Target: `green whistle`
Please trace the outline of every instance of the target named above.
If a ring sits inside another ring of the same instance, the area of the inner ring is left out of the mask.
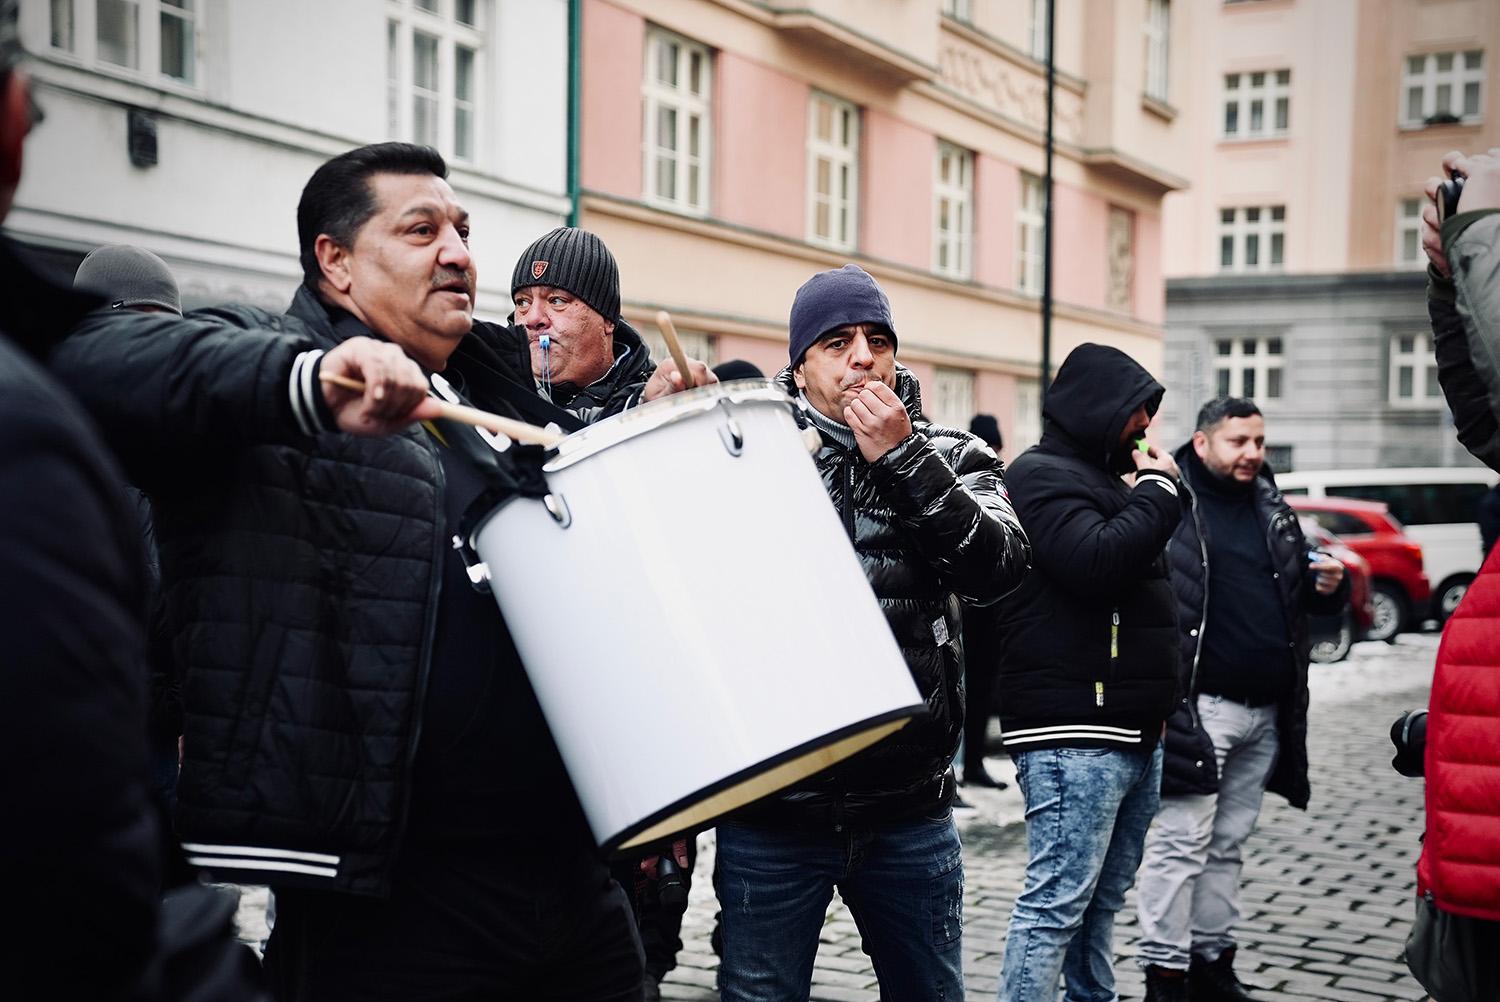
[[[1136,449],[1143,454],[1149,454],[1150,450],[1150,447],[1146,439],[1141,438],[1136,440]]]

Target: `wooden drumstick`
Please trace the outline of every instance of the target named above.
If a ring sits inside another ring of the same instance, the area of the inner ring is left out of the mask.
[[[663,335],[665,342],[683,380],[685,389],[693,388],[696,384],[689,368],[687,360],[677,336],[673,322],[667,311],[661,310],[656,313],[656,321]]]
[[[505,435],[515,441],[528,444],[535,444],[550,448],[559,443],[565,436],[533,425],[470,407],[451,403],[440,399],[437,402],[443,418]],[[365,387],[363,382],[337,374],[324,372],[319,374],[320,380],[363,394]]]

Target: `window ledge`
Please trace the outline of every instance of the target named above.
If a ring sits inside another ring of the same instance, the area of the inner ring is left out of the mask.
[[[1175,120],[1179,112],[1175,107],[1162,100],[1143,93],[1142,98],[1142,109],[1169,123]]]
[[[1483,116],[1451,122],[1428,123],[1424,121],[1414,122],[1398,121],[1398,130],[1404,133],[1417,133],[1430,130],[1465,129],[1480,129],[1484,124]]]
[[[1221,136],[1218,141],[1218,145],[1222,148],[1251,148],[1265,146],[1286,145],[1292,137],[1288,131],[1276,134],[1249,136]]]

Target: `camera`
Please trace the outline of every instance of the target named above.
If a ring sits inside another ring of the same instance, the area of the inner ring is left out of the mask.
[[[1436,201],[1439,223],[1456,213],[1465,180],[1464,176],[1455,174],[1448,180],[1441,183],[1438,190]]]
[[[1411,778],[1421,778],[1424,774],[1425,745],[1428,711],[1424,709],[1406,711],[1392,724],[1390,735],[1397,754],[1392,758],[1392,766],[1399,774]]]
[[[663,907],[679,912],[686,909],[688,893],[681,870],[670,852],[659,857],[658,870],[658,897]]]

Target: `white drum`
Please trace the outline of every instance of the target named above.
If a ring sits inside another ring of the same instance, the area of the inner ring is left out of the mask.
[[[705,826],[721,815],[796,782],[872,744],[926,709],[793,419],[793,401],[766,381],[748,380],[705,387],[657,400],[577,432],[560,443],[544,468],[550,492],[545,501],[519,497],[499,506],[478,524],[472,538],[599,845],[612,852]]]

